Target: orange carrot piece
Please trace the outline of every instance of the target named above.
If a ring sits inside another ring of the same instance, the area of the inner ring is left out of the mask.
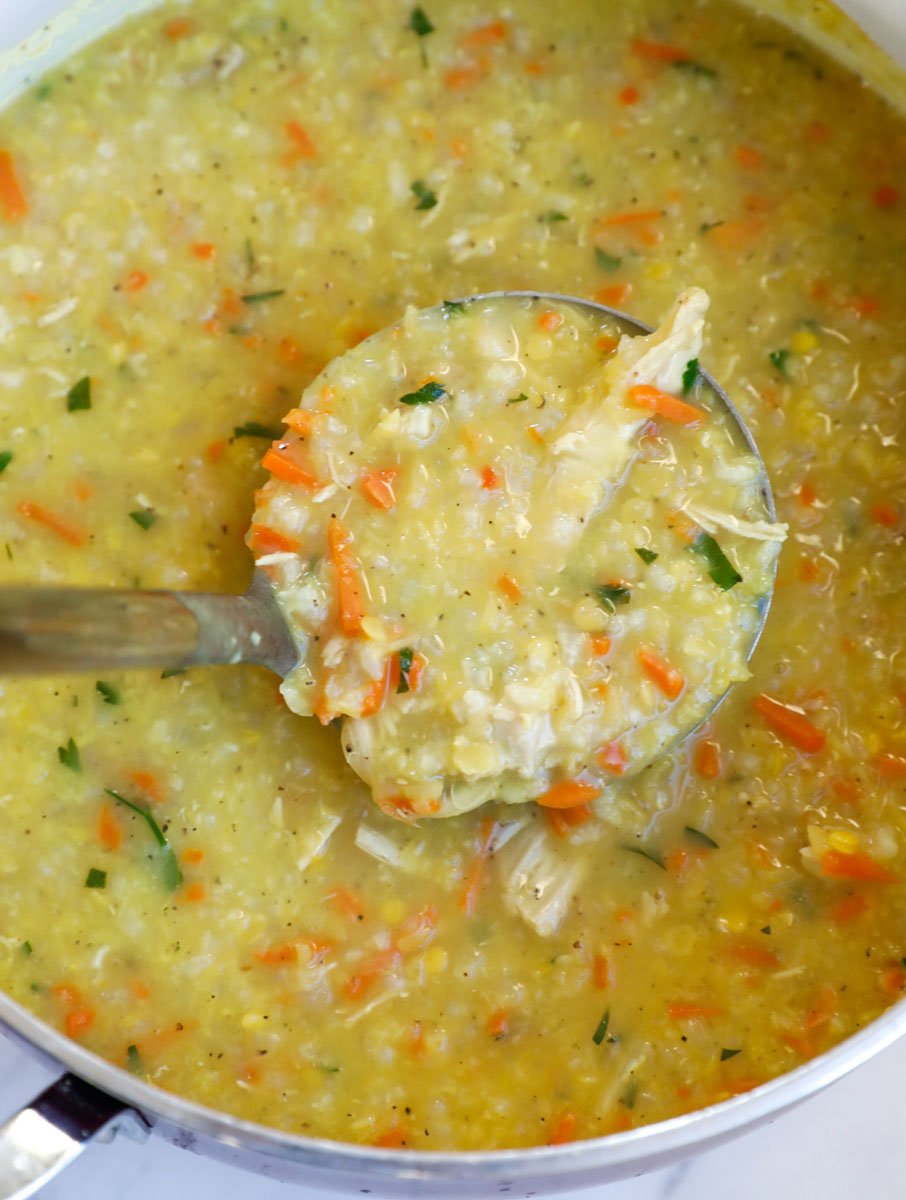
[[[329,558],[334,568],[339,623],[343,632],[351,637],[361,633],[364,610],[362,594],[363,590],[358,565],[350,549],[351,537],[347,529],[338,518],[332,517],[328,524],[327,534]]]
[[[510,1031],[509,1015],[507,1011],[503,1009],[498,1009],[491,1014],[486,1023],[486,1030],[488,1034],[496,1040],[502,1040],[507,1037]]]
[[[726,956],[733,958],[746,965],[765,969],[777,966],[779,961],[776,953],[768,948],[760,945],[756,942],[745,940],[743,941],[735,942],[725,947]]]
[[[621,104],[625,106],[631,106],[637,103],[641,99],[641,94],[638,88],[632,85],[626,85],[618,92],[618,99]]]
[[[856,881],[891,883],[897,880],[896,875],[865,852],[857,852],[853,854],[846,854],[836,851],[829,851],[820,858],[821,873],[828,878]]]
[[[552,1129],[550,1138],[548,1140],[548,1145],[560,1145],[574,1141],[576,1136],[577,1118],[573,1112],[565,1112],[558,1117]]]
[[[357,921],[365,920],[365,908],[360,896],[350,889],[343,886],[339,886],[325,896],[330,903],[334,910]]]
[[[188,865],[198,865],[204,860],[205,852],[199,848],[187,848],[182,853],[180,857],[182,862]]]
[[[699,1018],[706,1019],[722,1015],[722,1009],[716,1007],[695,1003],[673,1002],[668,1005],[667,1011],[670,1018],[674,1020],[686,1020]]]
[[[596,759],[598,763],[616,775],[622,775],[625,771],[628,760],[625,750],[619,742],[614,741],[609,743],[598,752]]]
[[[823,749],[826,743],[826,735],[819,729],[803,714],[763,693],[754,698],[753,706],[775,732],[805,753],[816,753]]]
[[[595,301],[606,306],[619,308],[632,293],[632,286],[629,282],[601,287],[594,291],[593,296]]]
[[[279,552],[297,552],[302,545],[298,540],[262,524],[252,524],[249,536],[250,547],[256,554],[263,555]]]
[[[572,829],[584,823],[592,817],[592,811],[588,805],[584,804],[567,809],[544,808],[543,810],[547,825],[554,835],[561,838],[567,837]]]
[[[763,164],[763,157],[760,152],[752,147],[744,145],[740,145],[736,147],[734,154],[737,163],[741,166],[747,169],[755,169],[760,168]]]
[[[882,185],[873,193],[873,201],[878,208],[885,210],[893,208],[899,201],[901,197],[900,191],[895,187],[891,185]]]
[[[88,540],[88,535],[80,529],[70,524],[55,513],[34,502],[28,501],[21,501],[16,505],[16,510],[19,515],[38,524],[42,525],[73,546],[78,547],[85,545]]]
[[[195,22],[189,18],[182,17],[173,19],[166,24],[163,29],[164,34],[170,41],[177,41],[182,39],[194,32],[195,26]]]
[[[497,579],[496,584],[497,589],[508,599],[515,603],[519,601],[522,597],[523,593],[517,582],[510,575],[504,574]]]
[[[688,62],[691,57],[688,51],[675,46],[643,39],[634,39],[631,44],[631,51],[635,56],[652,61],[665,63]]]
[[[398,654],[392,654],[385,659],[381,677],[373,683],[366,693],[361,709],[360,716],[364,718],[372,716],[381,711],[389,695],[395,694],[400,682],[400,659]]]
[[[398,1149],[404,1147],[407,1143],[407,1134],[406,1130],[398,1126],[394,1126],[389,1129],[375,1138],[372,1144],[376,1147],[390,1149]]]
[[[895,508],[889,504],[877,504],[871,507],[870,513],[872,520],[876,523],[886,527],[896,527],[900,522],[900,518],[899,514]]]
[[[498,490],[501,486],[501,481],[495,470],[490,466],[486,466],[481,469],[482,488],[486,490]]]
[[[693,767],[697,774],[703,778],[710,779],[720,778],[722,767],[719,745],[714,741],[709,739],[701,739],[694,747],[692,758]]]
[[[282,418],[283,422],[294,432],[303,437],[310,436],[316,414],[309,410],[293,408]]]
[[[315,146],[305,128],[295,120],[290,120],[284,124],[284,131],[292,143],[292,149],[290,157],[294,159],[315,157],[317,153]]]
[[[478,82],[482,76],[481,70],[474,66],[463,66],[454,68],[446,72],[443,77],[444,85],[448,88],[454,90],[467,88]]]
[[[641,646],[638,657],[640,664],[644,673],[669,700],[676,700],[685,688],[685,680],[682,672],[671,666],[667,660],[660,657],[651,646]]]
[[[360,481],[360,488],[368,501],[374,506],[380,509],[389,510],[395,506],[396,500],[393,484],[400,472],[396,469],[381,469],[365,472]]]
[[[112,850],[117,850],[122,842],[122,831],[111,806],[105,803],[99,812],[97,829],[100,842],[105,849]]]
[[[705,419],[706,414],[701,410],[659,389],[649,385],[636,385],[628,389],[627,398],[630,404],[654,412],[670,422],[683,425],[692,425]]]
[[[265,965],[276,966],[298,963],[298,950],[294,943],[289,942],[280,945],[276,945],[255,953],[255,959]]]
[[[211,261],[216,258],[217,250],[216,246],[211,243],[200,242],[191,245],[190,250],[193,256],[203,261]]]
[[[606,634],[594,634],[591,638],[592,653],[598,657],[604,657],[609,653],[612,647],[612,640],[610,636]]]
[[[597,954],[593,956],[592,967],[592,981],[596,990],[604,990],[609,986],[611,979],[609,959],[602,954]]]
[[[477,851],[466,872],[463,888],[458,901],[459,908],[469,917],[473,914],[483,884],[487,861],[489,857],[497,822],[491,817],[486,817],[481,822]]]
[[[157,803],[162,803],[164,799],[164,787],[159,777],[150,772],[141,770],[127,772],[126,774],[131,783],[149,799]]]
[[[427,660],[422,654],[418,653],[413,655],[411,665],[405,673],[404,672],[410,693],[418,692],[421,682],[422,675],[427,664]],[[403,674],[401,667],[401,675]]]
[[[829,914],[832,920],[837,924],[847,924],[861,916],[869,907],[867,898],[861,894],[853,894],[843,898],[830,907]]]
[[[16,222],[21,220],[28,215],[29,205],[21,186],[14,161],[9,151],[0,149],[0,205],[2,205],[4,216],[7,221]]]
[[[96,1017],[94,1010],[84,1007],[80,1007],[67,1012],[64,1022],[65,1033],[71,1038],[79,1038],[88,1033],[95,1023]]]
[[[576,780],[561,780],[536,799],[536,803],[543,808],[560,809],[568,809],[591,802],[600,795],[600,789],[592,785]]]
[[[605,228],[638,224],[648,224],[660,220],[664,215],[661,210],[648,210],[631,209],[604,215],[595,221],[598,228]]]
[[[342,989],[345,996],[352,1000],[360,999],[365,995],[390,971],[401,961],[401,955],[398,949],[392,947],[386,950],[376,952],[353,974],[344,983]]]
[[[874,767],[883,777],[894,780],[906,780],[906,758],[888,752],[877,755],[873,761]]]
[[[286,453],[282,443],[275,443],[262,458],[261,466],[282,481],[290,484],[304,487],[310,490],[317,490],[320,486],[319,482],[313,475],[298,464]]]
[[[123,284],[123,290],[129,293],[135,294],[141,291],[150,283],[150,278],[144,271],[136,270],[130,273]]]
[[[472,30],[462,38],[462,45],[468,47],[484,47],[497,44],[506,38],[508,31],[508,26],[505,20],[498,20]]]
[[[208,444],[205,449],[204,453],[206,461],[211,464],[215,464],[222,459],[226,451],[228,443],[226,439],[216,439]]]
[[[538,320],[539,327],[545,332],[550,333],[561,327],[564,323],[564,318],[562,314],[553,310],[545,310],[540,316]]]

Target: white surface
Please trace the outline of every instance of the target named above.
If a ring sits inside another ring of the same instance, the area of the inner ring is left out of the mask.
[[[561,1195],[563,1200],[769,1200],[857,1200],[864,1195],[874,1200],[904,1200],[906,1188],[906,1047],[904,1040],[864,1067],[773,1124],[709,1154],[647,1176],[597,1189]],[[153,1137],[141,1146],[119,1138],[109,1145],[95,1145],[40,1194],[40,1200],[207,1200],[327,1200],[331,1194],[267,1181],[174,1148]],[[16,1047],[0,1038],[0,1122],[33,1097],[53,1078]]]

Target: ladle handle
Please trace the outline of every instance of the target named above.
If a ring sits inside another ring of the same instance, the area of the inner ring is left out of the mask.
[[[242,595],[66,588],[0,588],[0,674],[30,674],[142,667],[178,669],[190,666],[247,662],[262,664],[284,675],[295,662],[296,651],[266,580],[256,575],[248,592]]]

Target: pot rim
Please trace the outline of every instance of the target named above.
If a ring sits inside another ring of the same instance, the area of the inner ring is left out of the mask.
[[[6,995],[0,992],[0,1022],[34,1050],[146,1116],[152,1126],[160,1119],[226,1146],[248,1150],[327,1172],[343,1171],[385,1178],[448,1182],[469,1179],[518,1181],[551,1167],[567,1187],[573,1174],[618,1173],[621,1167],[648,1165],[655,1170],[661,1161],[697,1151],[710,1144],[741,1133],[799,1103],[860,1066],[906,1033],[906,1000],[900,1001],[863,1029],[816,1058],[756,1088],[718,1104],[637,1129],[564,1145],[482,1151],[433,1151],[388,1149],[297,1134],[230,1115],[146,1083],[52,1028]]]

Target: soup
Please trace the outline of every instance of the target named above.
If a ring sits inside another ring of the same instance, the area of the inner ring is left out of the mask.
[[[9,994],[86,1046],[165,1089],[298,1133],[415,1149],[515,1147],[598,1136],[714,1103],[787,1071],[862,1027],[903,994],[905,681],[900,665],[904,491],[902,459],[906,126],[859,81],[778,26],[730,4],[642,0],[621,7],[523,0],[491,14],[468,2],[431,5],[198,0],[141,15],[39,82],[0,117],[0,254],[7,284],[0,312],[0,513],[5,581],[241,590],[252,568],[244,543],[265,450],[324,363],[415,307],[488,290],[535,288],[595,298],[656,322],[684,286],[704,286],[714,303],[702,360],[735,398],[759,441],[790,536],[781,556],[773,612],[750,670],[703,732],[574,821],[530,804],[517,812],[493,800],[462,816],[408,826],[381,814],[345,764],[336,730],[289,713],[270,674],[245,668],[3,682],[0,983]]]

